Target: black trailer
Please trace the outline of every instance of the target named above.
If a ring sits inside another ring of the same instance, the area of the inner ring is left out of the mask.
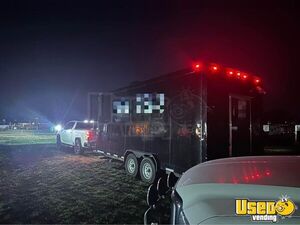
[[[261,140],[262,127],[261,123],[262,103],[263,92],[260,78],[234,69],[223,68],[217,64],[195,64],[192,68],[179,71],[141,82],[136,82],[126,87],[121,88],[108,93],[89,93],[88,102],[89,119],[97,120],[100,124],[100,133],[98,143],[98,151],[108,156],[123,160],[127,173],[132,176],[140,176],[143,181],[152,182],[160,171],[171,171],[180,174],[196,164],[212,159],[236,156],[259,154],[263,148]]]

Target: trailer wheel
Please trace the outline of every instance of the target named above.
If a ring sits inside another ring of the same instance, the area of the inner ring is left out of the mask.
[[[56,140],[56,145],[58,150],[62,150],[63,149],[62,146],[60,135],[57,135]]]
[[[83,153],[83,149],[81,144],[81,140],[78,138],[75,139],[75,144],[73,148],[74,152],[74,153],[78,155]]]
[[[138,168],[139,166],[138,161],[135,155],[131,153],[126,157],[125,166],[125,168],[126,172],[129,176],[136,177],[138,173]]]
[[[148,183],[153,183],[155,179],[156,175],[156,168],[154,163],[152,159],[147,157],[145,157],[142,161],[140,165],[140,172],[141,180]]]

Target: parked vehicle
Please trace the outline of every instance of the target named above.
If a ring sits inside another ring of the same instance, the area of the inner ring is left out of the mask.
[[[158,183],[151,185],[148,190],[147,200],[149,207],[144,217],[144,223],[148,224],[148,212],[152,210],[152,214],[159,214],[155,210],[159,205],[163,197],[168,194],[171,194],[172,203],[172,212],[170,224],[253,224],[253,222],[260,224],[264,224],[267,222],[278,222],[281,224],[300,224],[300,181],[298,171],[300,171],[300,157],[296,156],[261,156],[259,157],[239,157],[214,160],[200,164],[190,169],[184,173],[174,186],[174,175],[170,174],[168,179],[160,179]]]
[[[10,127],[9,125],[0,125],[0,131],[8,130]]]
[[[101,125],[97,146],[100,153],[123,161],[127,174],[134,177],[139,175],[143,181],[151,183],[163,171],[174,172],[180,174],[195,165],[212,159],[235,156],[258,154],[262,149],[261,135],[262,129],[260,118],[262,110],[262,96],[264,92],[261,86],[261,78],[233,69],[225,68],[215,64],[208,64],[202,63],[190,68],[141,82],[136,82],[126,87],[121,88],[108,93],[89,93],[88,104],[89,118],[98,121]]]
[[[63,146],[70,147],[74,150],[75,155],[76,154],[80,154],[84,153],[84,151],[88,150],[92,150],[96,149],[96,143],[98,132],[98,125],[96,122],[92,121],[69,121],[57,134],[57,145],[60,150]]]

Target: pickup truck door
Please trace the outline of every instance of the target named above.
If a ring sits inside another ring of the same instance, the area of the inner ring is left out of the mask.
[[[72,136],[73,129],[75,122],[68,122],[65,126],[63,130],[62,130],[60,135],[62,143],[64,144],[73,145]]]

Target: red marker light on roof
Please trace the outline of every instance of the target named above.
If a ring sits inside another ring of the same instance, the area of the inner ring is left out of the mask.
[[[192,65],[194,66],[193,67],[194,71],[198,72],[199,71],[203,68],[203,65],[200,63],[196,63]]]
[[[211,63],[208,68],[211,73],[218,73],[220,71],[221,67],[219,65],[212,63]]]
[[[234,72],[234,70],[229,68],[226,69],[226,74],[229,76],[233,76]]]
[[[219,66],[215,64],[211,64],[209,68],[210,71],[214,73],[219,72],[220,68]]]

